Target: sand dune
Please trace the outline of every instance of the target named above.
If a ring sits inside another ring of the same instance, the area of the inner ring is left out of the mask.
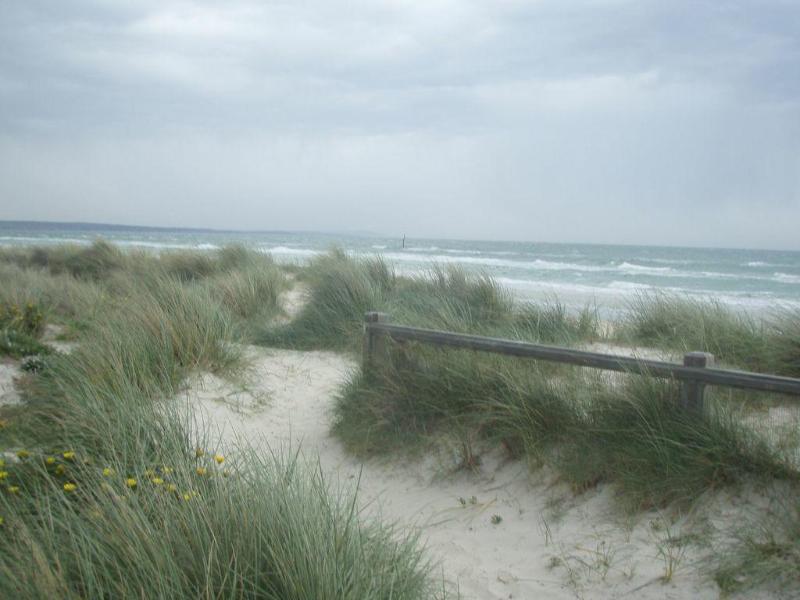
[[[194,377],[182,398],[198,418],[218,433],[220,446],[232,451],[238,438],[275,448],[301,444],[305,458],[318,461],[327,479],[358,487],[362,511],[419,531],[445,579],[466,598],[718,598],[717,586],[697,569],[703,554],[693,547],[674,543],[686,522],[653,512],[632,519],[623,517],[616,508],[612,488],[604,486],[576,497],[545,470],[531,475],[527,466],[490,452],[484,456],[479,472],[453,471],[454,462],[445,450],[421,459],[363,463],[346,454],[340,443],[329,432],[333,398],[338,385],[356,365],[348,358],[330,352],[302,352],[248,348],[254,367],[246,385],[235,385],[207,374]],[[669,583],[661,582],[669,559],[665,554],[678,557],[676,573]],[[728,498],[723,506],[733,506]]]

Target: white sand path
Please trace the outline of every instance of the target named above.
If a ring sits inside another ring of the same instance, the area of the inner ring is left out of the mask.
[[[359,501],[365,511],[405,526],[418,529],[431,557],[439,562],[442,575],[467,599],[534,598],[718,598],[718,589],[698,568],[698,553],[687,547],[671,583],[662,583],[666,560],[658,552],[669,532],[677,534],[680,526],[652,512],[627,522],[616,512],[612,489],[606,485],[575,498],[546,471],[531,475],[524,463],[504,461],[497,456],[484,456],[480,473],[448,472],[447,465],[432,457],[411,462],[362,462],[347,454],[338,440],[330,436],[331,410],[337,388],[356,365],[348,358],[334,353],[275,350],[248,348],[255,368],[248,386],[238,387],[210,375],[199,376],[190,382],[185,397],[195,414],[218,430],[221,447],[234,447],[237,437],[276,448],[300,444],[306,457],[318,461],[329,480],[359,482]],[[492,524],[493,514],[503,519]]]

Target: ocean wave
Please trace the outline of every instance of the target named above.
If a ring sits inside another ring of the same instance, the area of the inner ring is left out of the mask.
[[[384,255],[387,259],[403,262],[431,263],[450,264],[454,263],[484,267],[500,267],[539,271],[567,271],[597,273],[619,273],[632,276],[649,276],[679,278],[751,279],[764,279],[764,276],[704,271],[688,271],[679,270],[669,267],[655,267],[626,262],[620,264],[594,265],[536,259],[532,261],[453,255],[436,254],[424,255],[420,254],[414,255],[399,253],[388,253]]]
[[[406,251],[411,252],[433,252],[441,250],[438,246],[422,247],[415,247],[411,246],[403,249]]]
[[[292,248],[285,246],[266,247],[262,246],[257,249],[261,252],[264,253],[287,256],[304,256],[308,257],[312,256],[316,256],[322,253],[322,252],[315,250],[303,248]]]
[[[546,261],[539,259],[532,261],[523,261],[495,258],[437,254],[425,255],[411,255],[400,253],[388,253],[384,255],[387,259],[405,262],[418,262],[448,264],[460,264],[493,267],[505,267],[535,270],[549,270],[556,271],[560,270],[581,271],[603,271],[607,268],[598,266]]]
[[[780,308],[800,308],[800,301],[786,298],[777,298],[770,292],[723,292],[712,290],[650,285],[621,281],[614,281],[606,285],[596,286],[563,282],[549,282],[497,277],[496,281],[516,293],[520,298],[531,300],[538,299],[557,300],[573,306],[581,306],[589,302],[599,301],[605,308],[614,308],[614,305],[625,307],[628,301],[639,293],[656,290],[682,296],[686,296],[702,300],[715,300],[736,309],[758,312]]]
[[[670,267],[654,267],[641,265],[625,262],[619,264],[616,268],[621,271],[634,273],[663,275],[664,274],[676,271]]]
[[[80,244],[87,244],[91,243],[91,240],[78,238],[65,238],[43,237],[21,236],[0,236],[0,240],[4,241],[25,243],[29,242],[33,242],[41,244],[67,244],[71,243]]]
[[[442,251],[452,254],[456,254],[479,255],[484,253],[478,250],[454,249],[450,249],[446,248]],[[492,252],[488,252],[488,254],[503,254],[505,253]]]
[[[120,240],[110,239],[109,242],[116,245],[127,247],[135,247],[150,248],[158,250],[163,249],[180,249],[203,250],[215,250],[221,248],[215,244],[205,243],[194,244],[167,242],[153,242],[141,240]]]
[[[775,272],[773,275],[773,280],[781,283],[800,284],[800,276],[779,272]]]
[[[762,261],[752,261],[744,263],[740,266],[755,267],[762,267],[771,266],[770,264]]]
[[[696,264],[701,261],[686,259],[676,259],[658,258],[640,257],[633,260],[639,260],[643,262],[653,262],[658,264],[679,265],[685,265]]]

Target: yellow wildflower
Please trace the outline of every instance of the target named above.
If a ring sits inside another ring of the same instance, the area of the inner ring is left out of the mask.
[[[218,463],[216,464],[221,464],[225,461],[225,457],[224,456],[220,454],[216,454],[214,457],[214,460]]]
[[[198,458],[204,456],[205,452],[203,449],[199,448],[197,448],[195,452],[195,456]]]
[[[151,480],[152,483],[156,485],[160,485],[164,483],[164,480],[161,478],[157,477],[153,477]]]
[[[175,492],[177,491],[177,487],[176,485],[171,483],[171,484],[168,485],[167,488],[169,492]]]
[[[145,475],[148,477],[152,477],[156,474],[155,473],[154,469],[150,468],[149,468],[145,470]]]
[[[68,483],[63,484],[63,488],[65,492],[71,492],[77,489],[77,485],[73,483]]]
[[[75,456],[75,452],[73,451],[67,451],[63,452],[63,458],[67,460],[73,460]]]
[[[3,480],[7,478],[8,476],[8,472],[6,471],[0,471],[0,480]]]
[[[137,484],[137,480],[134,478],[130,478],[126,479],[126,485],[131,489],[135,488]]]
[[[102,472],[103,476],[108,477],[112,475],[113,474],[113,470],[111,468],[107,467],[105,468],[104,468]]]
[[[203,476],[206,474],[206,468],[204,467],[197,467],[196,471],[198,475]]]
[[[9,486],[7,489],[9,493],[16,494],[18,494],[20,489],[19,486]]]
[[[183,499],[186,501],[189,501],[191,497],[188,493],[183,495]]]
[[[66,467],[62,464],[60,464],[56,467],[55,472],[57,475],[61,475],[65,473],[66,469]]]
[[[51,465],[55,464],[56,460],[55,457],[50,456],[45,459],[45,461],[47,465]]]
[[[16,456],[20,459],[24,459],[30,456],[30,453],[26,450],[22,449],[24,450],[21,450],[17,451]]]
[[[166,475],[168,475],[172,473],[173,471],[173,469],[165,466],[161,468],[162,473]]]

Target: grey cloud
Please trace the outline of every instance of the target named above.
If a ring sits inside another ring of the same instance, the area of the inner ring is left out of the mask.
[[[122,3],[102,0],[54,1],[6,1],[0,9],[0,218],[103,220],[179,225],[245,227],[260,219],[265,227],[387,230],[423,219],[431,235],[621,242],[713,243],[689,225],[688,206],[717,219],[713,244],[797,246],[788,223],[800,219],[800,8],[795,2],[609,0],[480,2],[476,0],[309,2],[206,1]],[[744,215],[765,215],[776,231],[739,231]],[[577,224],[567,219],[580,212],[588,217]]]

